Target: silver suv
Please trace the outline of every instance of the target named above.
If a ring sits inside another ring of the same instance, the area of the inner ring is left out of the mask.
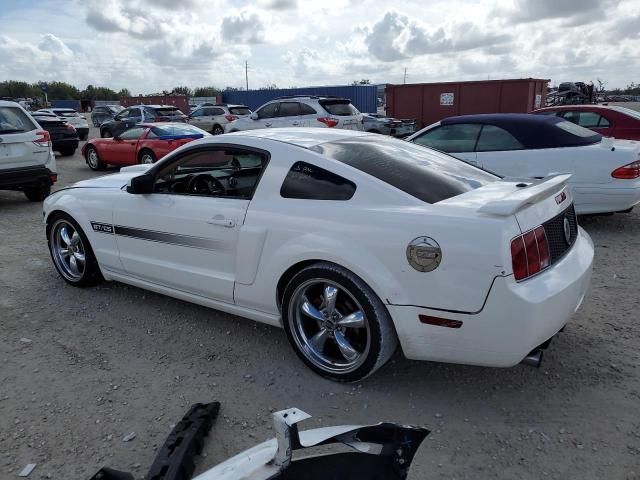
[[[0,190],[16,190],[23,191],[27,198],[32,201],[42,201],[50,192],[51,186],[57,179],[55,155],[52,150],[49,132],[43,129],[18,102],[0,101]]]
[[[247,117],[253,112],[245,105],[240,105],[218,104],[214,105],[208,104],[203,104],[192,111],[189,115],[189,123],[203,130],[210,132],[215,135],[224,133],[225,126],[229,123],[240,118]]]
[[[338,97],[301,95],[281,97],[265,104],[249,116],[233,121],[227,125],[225,131],[230,132],[264,128],[305,127],[334,128],[356,130],[363,130],[363,115],[352,105],[350,100]]]

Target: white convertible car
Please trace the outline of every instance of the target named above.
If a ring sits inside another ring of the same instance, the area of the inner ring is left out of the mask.
[[[553,173],[568,173],[572,174],[569,184],[572,189],[577,214],[590,214],[627,212],[640,202],[640,141],[606,139],[594,132],[559,117],[527,114],[483,114],[451,117],[424,128],[406,139],[418,144],[434,148],[501,175],[516,177],[541,178]]]
[[[336,380],[356,381],[372,373],[389,359],[399,342],[407,358],[502,367],[520,363],[539,364],[542,348],[567,322],[582,302],[590,280],[594,248],[588,235],[578,227],[566,174],[528,182],[499,178],[439,152],[388,137],[342,130],[300,128],[241,132],[197,140],[179,148],[155,164],[126,167],[118,173],[76,183],[49,196],[43,205],[50,256],[62,278],[74,286],[89,286],[103,279],[115,280],[284,328],[297,355],[314,371]]]

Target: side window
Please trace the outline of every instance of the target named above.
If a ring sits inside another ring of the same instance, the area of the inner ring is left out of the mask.
[[[212,116],[217,116],[224,115],[225,113],[223,109],[219,108],[210,108],[209,111],[212,112],[208,114]]]
[[[256,112],[259,119],[272,118],[276,117],[278,109],[278,102],[274,102],[263,107]]]
[[[128,140],[139,139],[144,131],[144,128],[140,127],[135,127],[127,130],[120,135],[119,138],[123,140]]]
[[[161,170],[156,178],[155,189],[157,193],[180,195],[190,195],[244,199],[251,199],[259,180],[268,160],[267,154],[238,148],[223,148],[219,147],[191,153]]]
[[[599,119],[598,127],[604,128],[609,127],[611,125],[608,119],[603,116],[600,116],[600,121]]]
[[[483,125],[477,144],[476,151],[480,152],[495,151],[502,151],[524,149],[523,145],[507,131],[499,127],[492,125]]]
[[[450,153],[473,152],[482,126],[478,124],[454,124],[450,125],[445,125],[432,129],[413,141],[420,145],[431,147],[444,152]]]
[[[282,102],[280,105],[278,116],[281,117],[298,116],[300,113],[300,109],[299,107],[300,103],[296,102]]]
[[[200,117],[204,115],[204,113],[205,109],[197,109],[191,113],[191,117]]]
[[[300,108],[300,115],[315,115],[318,113],[317,112],[312,106],[302,103],[299,104]]]
[[[117,115],[116,116],[114,119],[117,120],[124,120],[128,118],[129,118],[130,113],[130,109],[125,109]]]
[[[280,193],[283,198],[316,200],[340,200],[344,201],[352,198],[356,190],[356,185],[352,182],[342,177],[327,170],[305,162],[297,161],[292,167],[285,178],[280,190]]]

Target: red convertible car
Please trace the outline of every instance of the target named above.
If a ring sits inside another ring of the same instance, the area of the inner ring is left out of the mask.
[[[592,130],[604,136],[630,140],[640,140],[640,112],[622,106],[594,105],[564,105],[535,110],[531,113],[547,115],[553,115],[561,117],[571,122]]]
[[[82,148],[82,153],[88,166],[93,170],[102,170],[108,165],[117,165],[121,166],[134,165],[140,163],[153,163],[170,152],[187,143],[211,134],[191,125],[180,123],[142,123],[134,126],[114,138],[95,138],[88,141]]]

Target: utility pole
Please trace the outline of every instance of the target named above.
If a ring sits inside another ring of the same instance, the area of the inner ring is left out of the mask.
[[[405,85],[407,81],[407,69],[405,66],[404,73],[404,79],[403,81]]]
[[[246,88],[247,92],[249,90],[248,77],[248,62],[246,59],[245,64],[245,74],[246,84]]]

